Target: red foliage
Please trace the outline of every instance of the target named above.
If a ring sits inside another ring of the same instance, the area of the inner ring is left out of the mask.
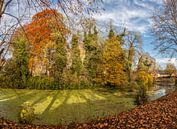
[[[51,43],[54,39],[55,38],[51,35],[55,32],[56,32],[62,35],[65,35],[69,33],[69,30],[68,30],[63,22],[64,18],[62,15],[55,10],[51,9],[53,10],[45,9],[47,10],[43,10],[43,11],[36,14],[32,17],[32,21],[31,23],[26,25],[25,28],[26,33],[28,37],[30,44],[31,56],[29,64],[30,69],[33,65],[34,67],[34,59],[32,58],[45,58],[39,56],[44,55],[43,53],[46,48],[47,45]]]

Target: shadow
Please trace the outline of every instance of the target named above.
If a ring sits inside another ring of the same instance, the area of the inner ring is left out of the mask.
[[[42,117],[44,113],[45,114],[48,113],[50,109],[54,103],[57,98],[59,91],[57,91],[54,96],[53,96],[51,101],[47,107],[41,115]]]
[[[16,97],[7,99],[3,100],[5,101],[0,101],[0,108],[1,112],[0,113],[0,117],[2,117],[7,118],[11,120],[18,121],[17,117],[20,110],[21,105],[27,101],[29,100],[29,97],[30,99],[32,95],[33,95],[35,94],[31,92],[29,93],[22,94],[24,93],[20,94],[22,95],[17,94]]]
[[[8,119],[17,121],[17,113],[19,110],[19,106],[25,102],[27,101],[31,101],[33,106],[36,108],[42,108],[37,110],[43,111],[41,112],[36,112],[39,119],[34,121],[35,124],[68,124],[74,122],[82,122],[86,121],[100,117],[118,114],[123,111],[125,111],[131,108],[133,108],[126,103],[123,103],[124,100],[130,101],[128,97],[131,97],[123,94],[113,94],[119,91],[113,91],[115,92],[109,91],[107,93],[105,89],[94,90],[88,89],[90,90],[67,90],[59,91],[61,90],[51,91],[40,91],[30,90],[26,93],[19,94],[21,93],[19,91],[17,94],[18,97],[14,98],[1,102],[0,103],[0,110],[4,110],[4,113],[0,113],[4,118],[8,118]]]

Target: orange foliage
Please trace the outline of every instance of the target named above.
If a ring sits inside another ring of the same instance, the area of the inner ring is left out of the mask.
[[[43,10],[43,11],[36,14],[32,17],[32,22],[24,27],[27,34],[30,43],[30,47],[31,55],[29,65],[29,66],[31,70],[35,63],[37,62],[34,60],[39,59],[41,63],[41,59],[45,58],[44,55],[46,54],[44,54],[46,50],[46,46],[53,46],[48,44],[50,44],[55,40],[52,34],[57,32],[58,33],[62,35],[65,35],[69,33],[69,30],[66,28],[64,22],[63,24],[64,17],[59,13],[55,10],[45,9],[47,10]],[[34,57],[35,59],[33,59]]]

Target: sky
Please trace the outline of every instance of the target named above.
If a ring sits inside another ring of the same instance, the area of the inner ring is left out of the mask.
[[[155,58],[157,63],[163,67],[165,67],[166,63],[172,63],[176,65],[177,68],[177,62],[176,58],[172,58],[172,59],[166,57],[162,57],[154,48],[153,44],[154,38],[150,32],[150,28],[152,24],[151,18],[150,18],[154,10],[158,8],[162,5],[162,0],[103,0],[103,7],[105,10],[98,14],[94,14],[94,18],[97,20],[99,25],[101,26],[105,26],[105,24],[109,24],[111,19],[111,21],[114,27],[118,28],[122,27],[126,27],[129,31],[133,31],[140,32],[143,38],[144,42],[143,48],[145,52],[148,52],[151,56]]]
[[[163,67],[165,67],[166,63],[173,63],[177,68],[177,59],[175,58],[169,59],[171,58],[163,57],[155,50],[152,42],[154,41],[154,37],[151,35],[150,28],[152,24],[151,18],[150,18],[154,10],[158,8],[162,5],[162,0],[103,0],[103,4],[101,5],[104,10],[102,10],[98,13],[93,14],[93,16],[96,20],[99,27],[104,28],[108,25],[111,20],[113,26],[118,30],[121,28],[126,28],[130,31],[140,32],[144,42],[143,48],[145,52],[148,52],[151,56],[155,58],[157,63]],[[12,11],[14,15],[17,13],[17,9],[15,7],[8,11]],[[18,12],[19,14],[23,14],[27,10],[25,9],[24,8],[22,12]],[[23,0],[21,0],[21,6],[23,9]],[[12,22],[7,18],[6,17],[6,22]],[[32,14],[35,12],[31,12]]]

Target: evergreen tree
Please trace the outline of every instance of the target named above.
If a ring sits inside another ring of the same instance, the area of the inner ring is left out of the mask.
[[[72,74],[75,74],[76,72],[77,76],[78,77],[79,77],[81,72],[82,63],[80,55],[79,43],[77,35],[73,35],[72,40],[72,44],[70,45],[72,45],[71,49],[72,63],[71,68]]]
[[[93,29],[93,33],[92,34],[90,29],[87,36],[85,32],[85,34],[84,35],[84,47],[86,52],[85,57],[84,64],[87,72],[88,78],[90,81],[91,82],[96,82],[98,79],[98,75],[100,71],[100,67],[102,55],[102,51],[100,45],[98,43],[98,32],[96,28],[96,25]]]
[[[29,55],[27,41],[26,42],[25,38],[18,36],[19,37],[14,37],[14,39],[12,43],[13,53],[13,57],[8,63],[5,68],[4,72],[5,76],[9,79],[9,83],[13,83],[12,86],[15,86],[17,88],[24,88],[24,87],[26,84],[29,76],[28,63],[29,59]],[[6,82],[8,82],[7,79]]]
[[[58,34],[57,33],[56,42],[56,47],[55,51],[56,51],[54,55],[54,60],[53,71],[54,69],[53,73],[55,80],[55,81],[59,81],[62,82],[63,80],[63,73],[65,68],[67,64],[67,55],[66,44],[66,40],[62,35]]]

